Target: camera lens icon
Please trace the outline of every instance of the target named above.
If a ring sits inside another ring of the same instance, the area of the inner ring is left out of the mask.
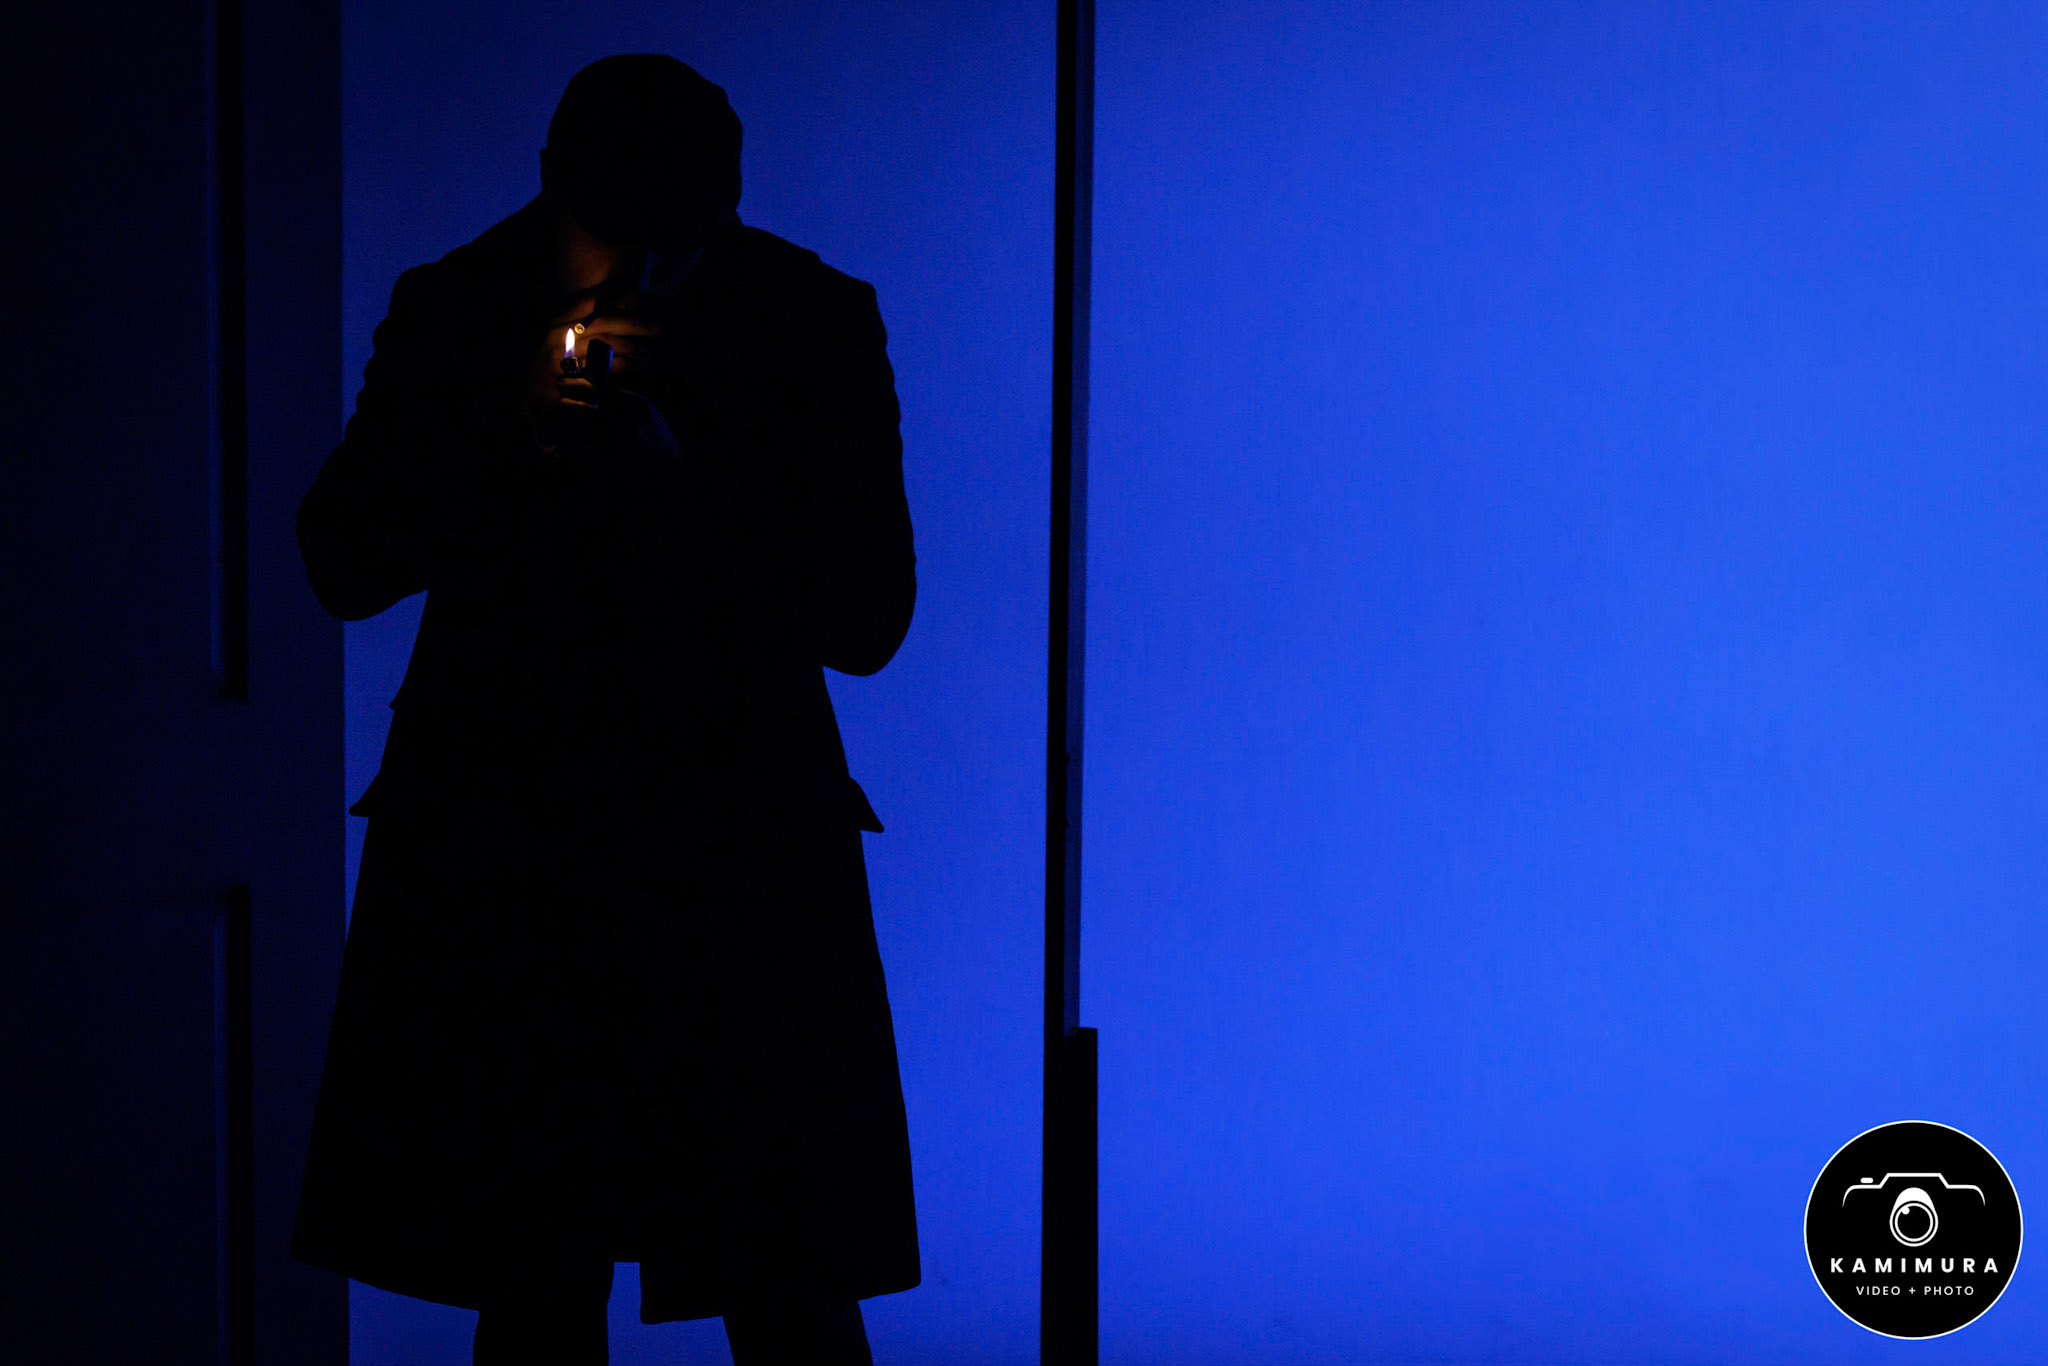
[[[1850,1197],[1859,1194],[1877,1194],[1881,1200],[1883,1192],[1896,1191],[1890,1209],[1889,1230],[1897,1242],[1909,1248],[1924,1246],[1935,1238],[1940,1223],[1931,1191],[1938,1186],[1947,1198],[1958,1192],[1970,1192],[1983,1206],[1987,1203],[1983,1188],[1974,1184],[1953,1182],[1940,1172],[1888,1172],[1883,1179],[1864,1177],[1845,1187],[1842,1203],[1847,1206]],[[1882,1204],[1873,1201],[1864,1203],[1879,1208]]]
[[[1890,1215],[1890,1230],[1897,1241],[1906,1247],[1920,1247],[1933,1239],[1940,1224],[1930,1194],[1920,1187],[1910,1186],[1900,1191],[1893,1204]]]

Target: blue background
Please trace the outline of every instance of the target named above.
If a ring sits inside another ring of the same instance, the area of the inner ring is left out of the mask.
[[[1106,1362],[2019,1361],[2048,1336],[2030,1260],[1985,1319],[1937,1343],[1891,1343],[1847,1323],[1814,1286],[1799,1241],[1809,1185],[1840,1143],[1889,1119],[1932,1118],[1970,1131],[2003,1160],[2026,1205],[2048,1166],[2040,1115],[2048,600],[2042,324],[2048,297],[2048,13],[2034,6],[1753,4],[1115,4],[1100,12],[1083,1008],[1102,1033],[1103,1358]],[[670,49],[727,87],[748,128],[746,217],[877,283],[899,376],[922,596],[904,652],[875,679],[832,678],[855,768],[890,830],[867,845],[910,1105],[927,1284],[866,1305],[879,1361],[1035,1360],[1046,444],[1050,314],[1052,5],[464,7],[352,5],[345,34],[349,392],[395,273],[477,233],[529,196],[548,110],[570,71],[609,50]],[[369,778],[414,616],[350,626],[351,796]],[[468,1315],[357,1289],[355,1360],[465,1361]],[[639,1328],[628,1281],[614,1300],[614,1361],[725,1359],[716,1324]]]

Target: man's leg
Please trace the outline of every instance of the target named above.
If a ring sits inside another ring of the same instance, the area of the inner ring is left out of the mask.
[[[725,1314],[724,1322],[735,1366],[872,1366],[872,1357],[858,1300],[850,1299],[821,1302],[795,1300]]]
[[[505,1284],[479,1314],[473,1345],[473,1366],[608,1366],[607,1308],[613,1281],[613,1265],[606,1261],[565,1273],[519,1279]]]

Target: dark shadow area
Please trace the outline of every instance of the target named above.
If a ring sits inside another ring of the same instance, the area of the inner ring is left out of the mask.
[[[307,594],[290,531],[293,508],[342,426],[335,391],[341,282],[340,49],[335,5],[223,1],[11,12],[1,65],[8,122],[0,174],[11,191],[0,232],[22,344],[43,359],[11,367],[0,479],[0,634],[10,662],[0,682],[0,1359],[11,1362],[280,1361],[339,1366],[348,1359],[347,1283],[288,1256],[290,1226],[341,945],[342,630]]]

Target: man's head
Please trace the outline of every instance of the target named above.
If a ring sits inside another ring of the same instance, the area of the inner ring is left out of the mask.
[[[723,90],[677,59],[657,54],[628,54],[602,58],[579,71],[570,81],[555,111],[541,155],[543,193],[593,237],[605,242],[650,247],[666,255],[680,255],[700,244],[731,212],[740,198],[741,125]]]

